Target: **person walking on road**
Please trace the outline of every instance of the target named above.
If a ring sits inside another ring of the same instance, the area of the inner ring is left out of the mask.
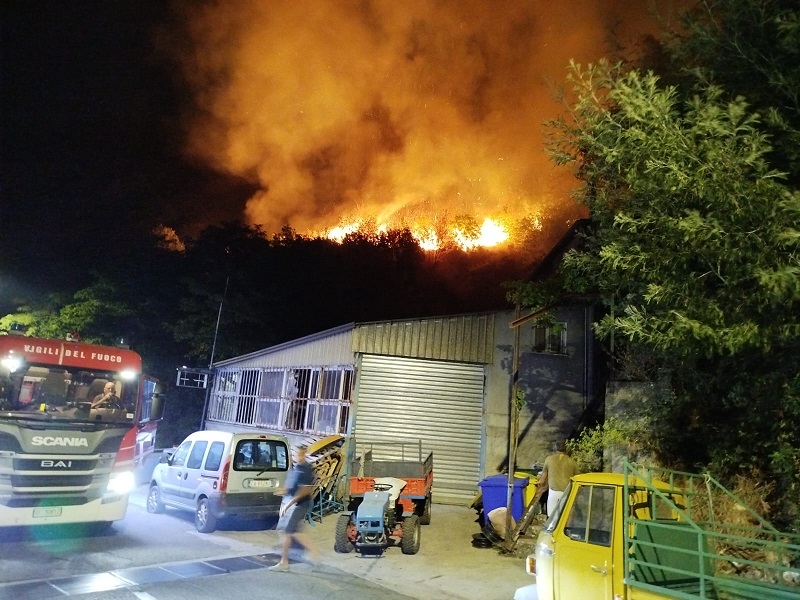
[[[316,554],[309,539],[306,534],[301,532],[301,528],[312,498],[314,487],[314,476],[312,467],[306,460],[307,446],[301,445],[296,448],[296,461],[287,477],[284,488],[279,488],[275,493],[284,496],[280,509],[280,517],[277,528],[282,534],[282,553],[280,561],[274,566],[269,567],[270,571],[289,572],[289,554],[293,541],[297,541],[306,551],[308,556],[314,560]]]
[[[541,472],[534,502],[547,490],[548,494],[547,501],[547,516],[552,515],[571,478],[579,473],[577,463],[565,452],[566,446],[565,442],[560,442],[556,448],[556,452],[548,456],[545,460],[542,472]]]

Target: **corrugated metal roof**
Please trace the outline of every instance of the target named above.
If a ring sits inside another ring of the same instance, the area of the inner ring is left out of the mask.
[[[355,324],[349,323],[248,354],[213,363],[212,368],[219,368],[229,366],[244,367],[321,366],[353,364],[353,354],[351,337]]]
[[[310,366],[317,365],[352,364],[355,353],[363,353],[487,364],[493,362],[494,333],[496,313],[476,313],[472,314],[346,324],[254,352],[214,363],[213,369],[229,366],[244,367]]]
[[[353,332],[353,351],[359,353],[434,359],[488,364],[492,362],[494,341],[495,313],[481,313],[461,315],[364,323],[357,323]]]

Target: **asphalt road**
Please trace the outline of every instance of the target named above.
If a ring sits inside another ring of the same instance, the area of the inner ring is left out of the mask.
[[[239,596],[250,598],[278,598],[285,600],[323,598],[408,600],[408,596],[336,568],[320,565],[314,568],[294,552],[292,570],[289,574],[270,572],[267,567],[277,563],[276,534],[269,523],[233,524],[209,536],[195,532],[190,516],[171,511],[163,515],[149,515],[144,509],[143,498],[135,497],[124,520],[116,523],[110,531],[98,532],[82,527],[67,527],[5,530],[0,537],[0,600],[36,600],[72,598],[114,600],[217,600]],[[250,543],[236,538],[243,535],[268,544]]]
[[[271,522],[228,523],[212,534],[197,534],[190,514],[171,510],[157,516],[145,512],[146,487],[141,487],[133,494],[126,518],[104,533],[77,528],[53,528],[46,530],[0,530],[0,600],[38,600],[73,597],[115,600],[229,599],[234,597],[297,599],[329,598],[402,600],[410,598],[432,600],[478,600],[512,598],[517,587],[531,583],[519,555],[502,555],[494,549],[476,549],[471,546],[472,535],[479,531],[474,512],[464,507],[434,505],[431,524],[423,527],[420,554],[409,556],[392,547],[380,558],[366,558],[356,554],[336,554],[333,549],[334,514],[307,528],[321,555],[321,565],[315,571],[299,553],[293,553],[291,573],[269,572],[266,567],[278,561],[278,535]]]

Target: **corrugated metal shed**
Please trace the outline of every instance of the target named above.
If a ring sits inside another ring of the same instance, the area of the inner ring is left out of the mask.
[[[494,342],[495,313],[461,315],[404,320],[363,323],[356,324],[353,333],[353,352],[391,356],[396,356],[488,364],[492,362]]]
[[[434,502],[467,504],[475,493],[481,468],[485,366],[473,363],[363,355],[354,431],[357,444],[356,453],[364,452],[369,444],[405,440],[420,441],[425,456],[433,451],[434,485]],[[399,455],[379,456],[376,449],[374,457],[401,459]]]
[[[352,336],[354,328],[354,322],[313,334],[248,354],[213,363],[213,368],[234,367],[250,368],[269,367],[298,367],[344,365],[353,364]]]

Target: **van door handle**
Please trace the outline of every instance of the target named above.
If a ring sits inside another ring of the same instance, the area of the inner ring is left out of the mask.
[[[183,479],[186,480],[188,476],[188,472],[184,472],[183,475]]]
[[[607,574],[607,571],[604,565],[602,568],[595,565],[591,565],[591,570],[595,572],[599,573],[604,576]]]

